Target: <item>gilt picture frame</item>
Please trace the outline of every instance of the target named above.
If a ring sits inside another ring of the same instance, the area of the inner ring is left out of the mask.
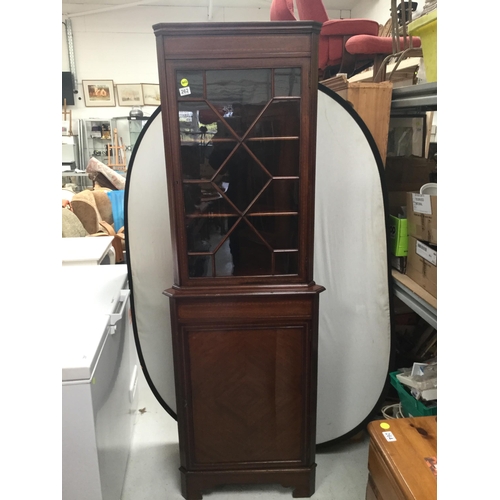
[[[142,84],[144,100],[144,105],[158,106],[161,104],[160,97],[160,89],[159,84]]]
[[[144,105],[143,92],[141,84],[117,84],[116,86],[118,105],[121,106],[140,106]]]
[[[116,106],[114,84],[113,80],[83,80],[82,82],[85,106],[88,107],[112,107]]]

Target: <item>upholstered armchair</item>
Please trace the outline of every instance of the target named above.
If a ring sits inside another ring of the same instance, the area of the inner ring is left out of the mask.
[[[270,11],[270,21],[293,21],[297,20],[294,14],[294,9],[293,0],[272,0]]]
[[[397,8],[397,0],[391,0],[391,20],[392,28],[390,36],[379,36],[380,26],[376,21],[365,19],[329,19],[322,0],[295,0],[300,20],[314,20],[322,23],[319,46],[319,68],[320,78],[327,78],[343,72],[350,77],[373,65],[373,81],[383,81],[386,77],[385,69],[389,59],[397,57],[398,63],[405,57],[421,54],[419,50],[422,41],[417,37],[406,36],[406,9]],[[293,3],[289,0],[279,0],[278,4],[286,4],[275,11],[275,15],[293,15]],[[291,11],[285,12],[286,5],[292,4]],[[397,18],[400,11],[401,19]]]
[[[348,72],[352,74],[370,65],[373,61],[372,57],[362,60],[361,58],[354,60],[355,66],[347,71],[343,63],[346,59],[345,52],[345,44],[352,36],[359,35],[366,35],[377,36],[379,31],[379,24],[375,21],[367,19],[329,19],[323,4],[322,0],[296,0],[296,4],[300,20],[310,20],[317,21],[322,23],[322,28],[320,33],[319,50],[319,67],[320,75],[324,77],[332,76],[340,72],[344,73]]]

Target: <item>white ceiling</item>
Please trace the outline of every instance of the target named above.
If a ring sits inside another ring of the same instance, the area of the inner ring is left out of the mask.
[[[269,8],[271,4],[271,0],[62,0],[62,9],[64,13],[64,5],[71,5],[71,12],[80,12],[113,6],[130,4],[134,5],[138,4],[155,6],[160,5],[169,6],[198,7],[209,6],[211,1],[213,7],[252,7]],[[323,0],[323,4],[327,10],[350,10],[360,0]]]

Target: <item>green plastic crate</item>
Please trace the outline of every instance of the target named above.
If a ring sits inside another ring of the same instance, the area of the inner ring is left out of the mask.
[[[437,406],[433,407],[428,407],[420,401],[414,398],[409,391],[407,391],[403,385],[399,381],[396,376],[398,371],[389,373],[391,384],[396,390],[400,399],[402,412],[405,417],[433,416],[437,415]]]

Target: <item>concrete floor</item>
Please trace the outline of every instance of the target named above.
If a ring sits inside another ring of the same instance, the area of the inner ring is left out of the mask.
[[[149,388],[143,376],[139,380],[139,410],[135,425],[133,442],[123,489],[121,500],[183,500],[180,490],[179,458],[177,428],[177,423],[159,404]],[[316,491],[312,498],[316,500],[364,500],[368,473],[367,467],[369,438],[364,432],[359,438],[333,445],[316,453]],[[233,486],[221,487],[203,494],[204,500],[272,500],[292,498],[292,490],[278,485],[251,485]]]

